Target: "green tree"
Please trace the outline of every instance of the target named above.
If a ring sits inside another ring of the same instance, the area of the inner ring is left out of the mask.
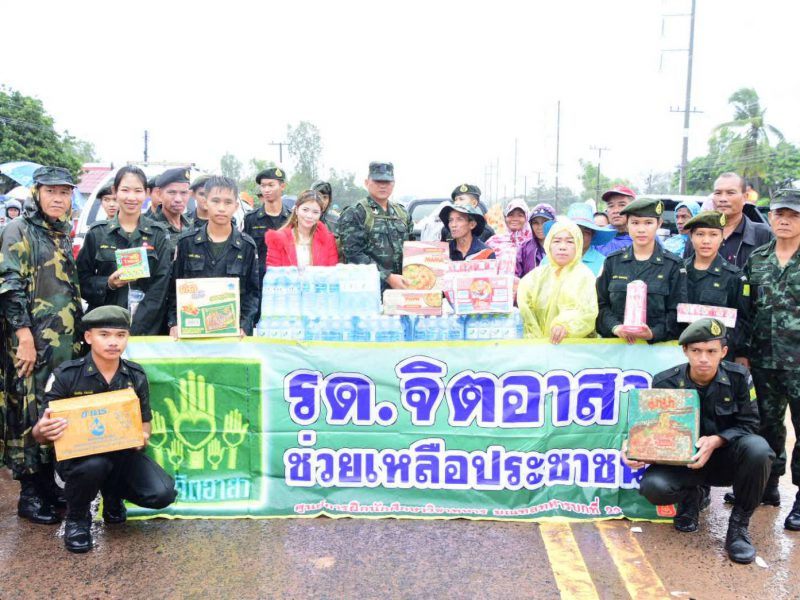
[[[319,130],[312,122],[302,121],[295,127],[289,125],[287,138],[289,145],[288,150],[290,155],[295,161],[295,172],[292,179],[297,178],[297,186],[291,187],[301,187],[306,184],[310,185],[317,178],[319,157],[322,149],[321,139]]]
[[[223,176],[231,178],[237,181],[241,180],[242,162],[236,158],[236,156],[228,152],[220,158],[220,169]]]
[[[784,135],[775,127],[766,123],[765,115],[766,109],[761,106],[759,96],[753,88],[741,88],[733,93],[729,98],[729,103],[734,107],[734,120],[719,125],[717,129],[726,128],[733,130],[735,135],[730,146],[730,150],[737,171],[757,185],[758,180],[766,176],[769,168],[770,150],[770,136],[774,136],[779,141],[784,141]]]
[[[339,210],[351,205],[363,198],[367,197],[367,190],[362,186],[355,182],[355,173],[348,171],[337,172],[335,169],[331,169],[328,180],[331,185],[333,197],[333,203],[338,206]]]
[[[580,177],[583,188],[580,199],[582,200],[593,199],[600,203],[600,198],[603,192],[616,185],[624,185],[631,188],[631,183],[626,179],[616,178],[612,179],[600,172],[598,181],[598,169],[595,163],[581,159],[579,159],[579,164],[582,170],[581,177]]]
[[[93,146],[66,134],[61,135],[55,130],[53,118],[47,114],[41,101],[5,87],[0,87],[0,163],[19,160],[30,161],[51,166],[58,166],[68,169],[77,179],[85,156],[93,158]]]
[[[64,131],[64,144],[66,152],[76,157],[82,163],[96,162],[98,160],[95,153],[95,148],[93,144],[70,135],[68,131]]]
[[[257,195],[259,191],[257,184],[255,182],[255,178],[258,173],[263,170],[277,165],[273,161],[269,161],[252,158],[248,164],[248,169],[243,178],[239,180],[239,189],[252,195],[258,207],[261,203]]]

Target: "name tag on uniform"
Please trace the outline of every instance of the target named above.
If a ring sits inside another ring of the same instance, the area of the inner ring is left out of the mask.
[[[735,327],[737,318],[737,309],[725,307],[684,303],[679,303],[677,307],[677,321],[683,323],[691,323],[705,317],[714,318],[722,322],[726,327],[731,328]]]

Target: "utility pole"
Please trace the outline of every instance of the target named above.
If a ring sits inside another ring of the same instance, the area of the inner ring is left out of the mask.
[[[495,193],[494,200],[497,201],[499,200],[499,157],[496,158],[495,181]]]
[[[280,147],[279,148],[279,161],[281,166],[283,166],[283,146],[289,146],[289,142],[270,142],[269,145],[276,146]]]
[[[596,150],[598,153],[597,171],[596,178],[596,193],[595,202],[599,202],[600,198],[600,185],[601,163],[602,152],[610,150],[610,148],[605,147],[591,146],[590,147],[591,150]]]
[[[673,14],[664,16],[677,17],[690,16],[689,46],[685,49],[668,50],[671,51],[687,51],[687,77],[685,103],[683,109],[677,107],[674,109],[670,106],[670,112],[684,112],[683,129],[682,154],[680,168],[680,194],[686,193],[690,118],[690,114],[700,112],[691,107],[691,94],[694,40],[696,5],[696,0],[692,0],[690,15],[682,14]]]
[[[148,151],[149,135],[148,130],[144,130],[144,141],[143,160],[145,164],[148,163],[148,158],[149,154]]]
[[[512,185],[513,191],[513,197],[516,197],[517,172],[517,168],[518,146],[518,140],[519,139],[515,138],[514,143],[514,172],[513,187]]]
[[[559,189],[559,167],[560,145],[560,99],[557,104],[557,127],[556,152],[555,175],[555,207],[558,211]]]
[[[526,203],[527,203],[527,176],[524,176],[524,190],[523,197]]]

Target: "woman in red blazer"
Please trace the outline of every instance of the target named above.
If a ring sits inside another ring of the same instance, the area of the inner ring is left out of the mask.
[[[266,267],[298,266],[301,270],[306,266],[335,266],[338,262],[338,253],[334,236],[320,220],[323,210],[323,201],[317,192],[308,190],[300,194],[287,222],[279,230],[268,230],[265,235],[267,250]]]

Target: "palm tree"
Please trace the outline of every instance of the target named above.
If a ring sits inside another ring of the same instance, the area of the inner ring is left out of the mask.
[[[717,130],[725,128],[735,131],[735,135],[730,145],[731,154],[737,169],[745,178],[753,180],[753,186],[758,188],[757,181],[766,175],[768,170],[768,162],[773,152],[770,142],[770,136],[774,136],[779,141],[784,141],[784,136],[777,128],[764,122],[766,109],[761,107],[758,95],[753,88],[741,88],[732,94],[727,101],[734,107],[734,120],[718,125]]]

